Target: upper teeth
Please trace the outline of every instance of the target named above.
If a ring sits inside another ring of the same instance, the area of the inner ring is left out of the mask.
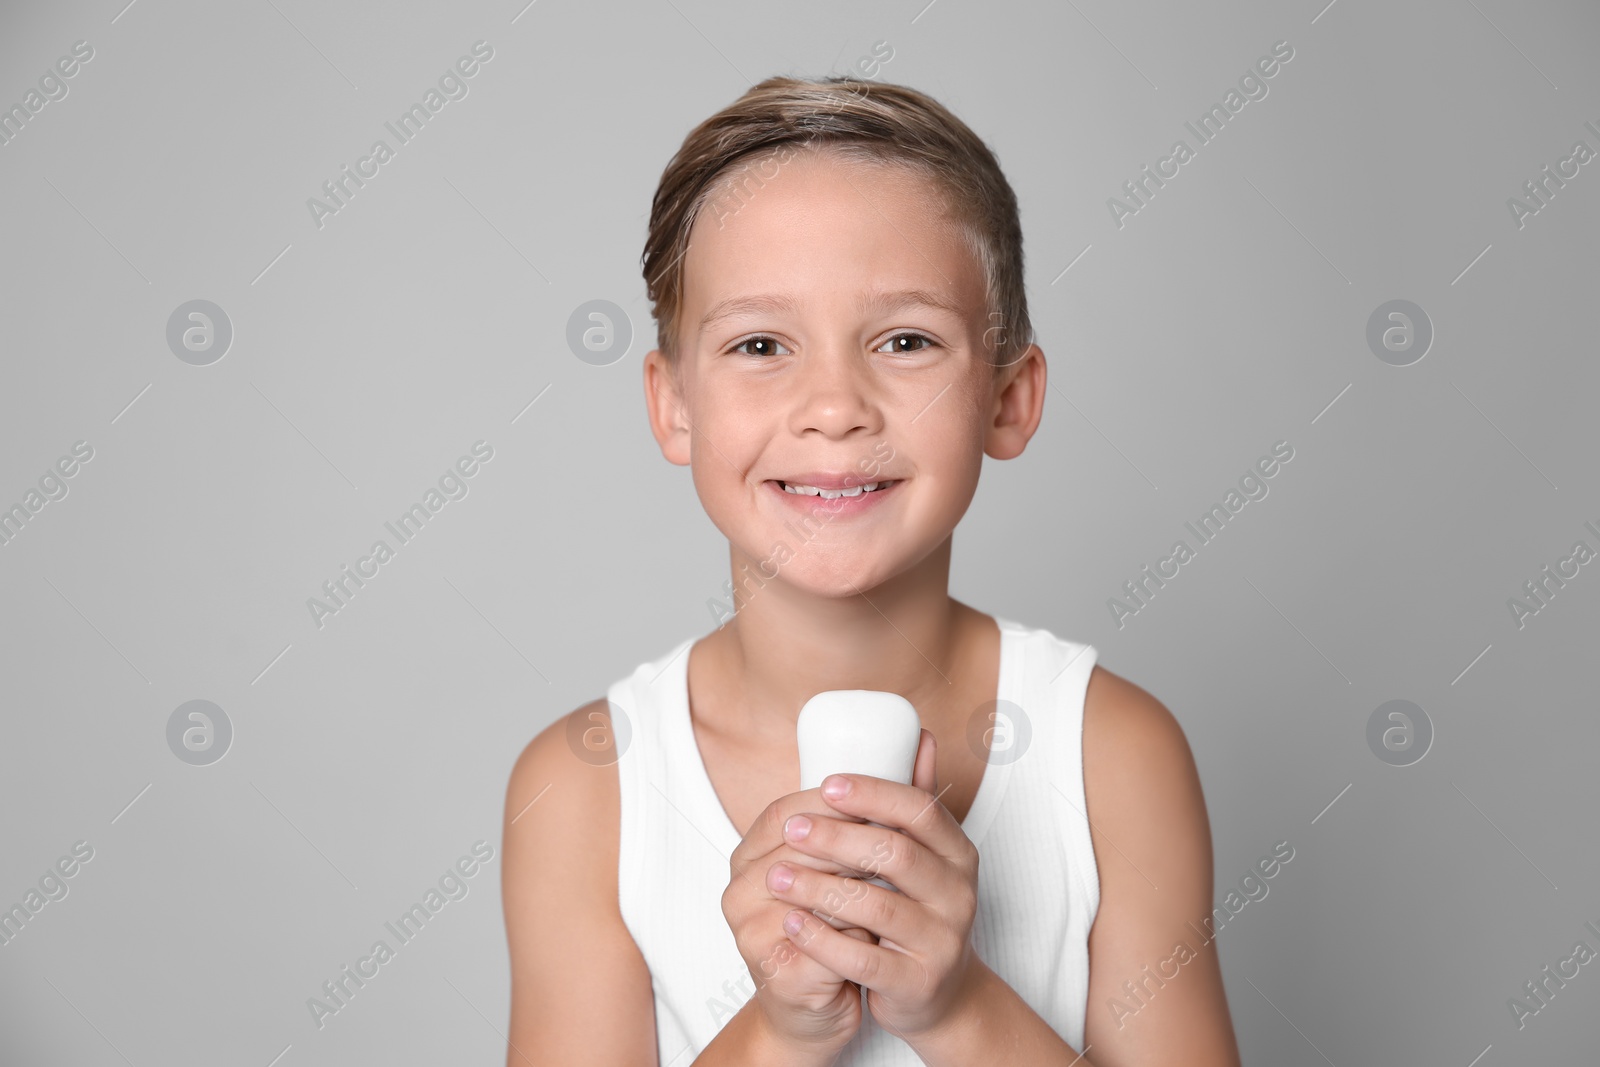
[[[855,497],[860,495],[864,492],[870,492],[895,483],[891,481],[865,483],[864,485],[841,490],[820,489],[816,487],[781,482],[779,483],[786,492],[801,495],[821,496],[826,499],[832,499],[840,497]]]

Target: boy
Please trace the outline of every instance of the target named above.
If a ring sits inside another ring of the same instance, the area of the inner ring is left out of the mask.
[[[516,764],[507,791],[503,886],[513,979],[509,1064],[937,1064],[1238,1065],[1216,954],[1191,927],[1211,912],[1210,832],[1197,774],[1181,727],[1151,694],[1096,665],[1094,648],[979,612],[947,595],[952,533],[973,497],[983,460],[1018,457],[1041,421],[1047,369],[1028,322],[1016,201],[991,152],[955,115],[909,87],[853,80],[771,78],[695,129],[666,169],[655,198],[644,263],[660,339],[643,363],[648,419],[665,458],[690,467],[698,497],[727,542],[740,606],[730,622],[646,664],[534,738]],[[851,774],[846,796],[799,790],[795,719],[808,697],[829,689],[882,689],[907,697],[925,725],[912,786]],[[1057,477],[1038,471],[1039,492],[1061,492]],[[627,744],[609,742],[624,715]],[[1150,969],[1181,957],[1182,972]]]

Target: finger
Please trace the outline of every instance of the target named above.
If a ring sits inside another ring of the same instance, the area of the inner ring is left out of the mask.
[[[776,900],[810,910],[815,917],[832,926],[835,919],[841,919],[869,931],[877,938],[903,944],[926,944],[928,939],[923,930],[936,919],[931,910],[906,894],[882,888],[863,879],[843,877],[803,868],[789,868],[778,864],[769,878],[768,887]]]
[[[967,857],[973,848],[972,843],[937,797],[929,790],[865,774],[833,774],[823,781],[824,788],[836,781],[848,784],[848,790],[836,798],[823,791],[823,800],[832,809],[848,816],[856,816],[899,830],[949,862],[957,862]]]
[[[866,988],[880,990],[916,986],[920,982],[915,976],[916,964],[905,954],[861,941],[833,929],[806,910],[793,910],[786,917],[785,932],[798,951],[838,976]],[[792,932],[788,927],[791,922],[796,924]]]
[[[811,865],[812,869],[846,878],[886,880],[897,891],[923,903],[951,899],[952,885],[962,877],[965,865],[946,862],[909,834],[892,828],[815,813],[799,813],[788,821],[790,846],[797,854],[828,860],[826,867]]]
[[[936,796],[939,792],[937,785],[936,762],[936,739],[932,732],[924,728],[921,732],[914,770],[912,784]]]
[[[785,795],[772,801],[757,818],[730,854],[730,863],[737,869],[742,870],[761,859],[784,842],[783,827],[787,817],[799,811],[827,811],[828,805],[818,787]],[[857,816],[836,812],[840,818],[860,820]]]

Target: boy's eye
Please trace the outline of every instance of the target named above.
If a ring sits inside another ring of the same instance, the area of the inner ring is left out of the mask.
[[[782,354],[790,354],[782,344],[770,336],[758,335],[747,339],[733,346],[732,352],[753,356],[770,356]],[[893,336],[876,350],[882,352],[886,346],[894,346],[889,350],[894,354],[911,354],[922,351],[936,344],[932,339],[919,333],[905,332]]]
[[[935,343],[932,339],[918,333],[899,333],[884,344],[894,346],[891,351],[897,354],[910,354],[921,351]],[[922,342],[914,347],[905,347],[904,342]],[[883,351],[881,345],[879,351]]]
[[[755,356],[768,356],[779,354],[776,350],[783,347],[776,339],[766,336],[757,336],[745,340],[734,346],[733,352]],[[761,346],[759,350],[748,350],[748,346]]]

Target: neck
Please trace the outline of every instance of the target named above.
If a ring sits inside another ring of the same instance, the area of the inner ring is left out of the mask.
[[[926,727],[934,729],[955,694],[958,653],[979,614],[947,595],[951,539],[947,539],[914,568],[864,593],[820,597],[775,578],[750,591],[737,615],[707,641],[729,689],[718,702],[729,719],[748,735],[792,746],[796,722],[803,703],[818,692],[840,689],[871,689],[899,693],[915,705]],[[731,554],[736,585],[746,562],[735,549]]]

